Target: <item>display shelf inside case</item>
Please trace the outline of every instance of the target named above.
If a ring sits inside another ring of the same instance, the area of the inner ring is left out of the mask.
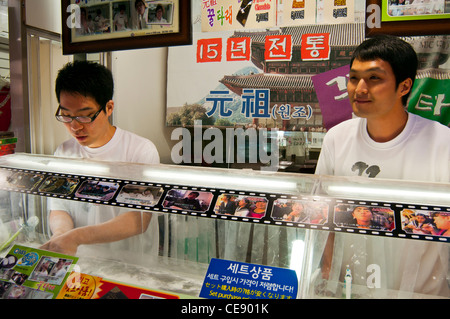
[[[88,271],[103,269],[115,277],[114,265],[125,265],[120,271],[130,280],[126,265],[144,266],[150,272],[147,283],[158,285],[151,276],[164,277],[170,282],[181,276],[190,279],[178,291],[185,294],[197,292],[211,257],[296,269],[300,281],[299,297],[317,296],[320,267],[328,233],[342,233],[347,244],[354,246],[371,238],[377,243],[402,243],[406,240],[412,246],[430,242],[448,249],[448,236],[434,224],[425,232],[413,231],[408,222],[417,214],[426,216],[430,225],[436,216],[450,214],[450,193],[448,184],[338,177],[242,170],[208,169],[196,167],[102,162],[83,159],[74,159],[25,154],[14,154],[0,158],[0,186],[2,190],[1,227],[7,228],[10,236],[30,215],[37,215],[41,222],[37,234],[21,234],[21,241],[38,245],[48,240],[50,235],[47,218],[48,211],[47,200],[58,200],[79,205],[87,209],[107,207],[112,209],[133,210],[153,216],[148,230],[132,239],[131,247],[122,242],[100,245],[80,246],[78,253]],[[352,217],[357,209],[367,209],[373,217],[369,224],[364,224]],[[388,283],[383,292],[398,296],[397,286],[393,288]],[[359,296],[374,294],[362,283]],[[112,261],[104,267],[93,266],[100,260]],[[342,283],[338,273],[334,278],[335,288]],[[370,254],[361,247],[359,253]],[[362,262],[353,260],[355,267]]]

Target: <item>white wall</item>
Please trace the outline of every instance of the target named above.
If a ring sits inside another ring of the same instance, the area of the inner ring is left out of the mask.
[[[166,106],[166,83],[167,61],[167,48],[155,48],[151,49],[145,49],[113,52],[112,57],[112,70],[115,82],[115,93],[114,97],[115,105],[113,122],[117,126],[145,137],[153,141],[159,151],[162,163],[168,164],[172,163],[170,154],[173,143],[170,139],[172,129],[165,126]]]
[[[61,5],[61,1],[57,0],[26,0],[26,21],[27,25],[35,27],[41,29],[50,31],[56,33],[61,33],[62,28]]]

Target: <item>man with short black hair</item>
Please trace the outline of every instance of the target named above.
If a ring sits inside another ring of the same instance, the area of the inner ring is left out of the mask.
[[[55,156],[93,159],[114,162],[127,162],[153,164],[159,164],[160,160],[158,152],[154,144],[147,139],[112,125],[109,120],[114,108],[113,96],[114,92],[113,76],[107,68],[95,62],[81,61],[76,61],[66,65],[59,71],[55,87],[57,99],[60,104],[55,115],[56,119],[64,124],[67,130],[74,137],[59,146],[55,152]],[[79,246],[97,243],[108,243],[123,240],[145,232],[150,222],[151,213],[145,212],[121,210],[115,207],[92,205],[81,205],[82,203],[56,199],[51,199],[49,204],[50,208],[49,222],[53,237],[42,248],[75,255]]]
[[[413,86],[417,70],[418,60],[414,49],[406,42],[394,36],[380,35],[366,40],[354,51],[350,66],[350,75],[347,88],[353,111],[357,117],[343,122],[330,129],[324,139],[315,174],[345,176],[360,176],[376,178],[450,183],[450,129],[440,123],[426,119],[406,111],[406,102]],[[349,234],[339,233],[331,233],[328,237],[322,264],[322,277],[333,282],[341,281],[345,273],[345,265],[349,264],[353,271],[354,284],[365,286],[368,265],[376,264],[381,267],[382,288],[372,292],[398,290],[401,297],[417,293],[445,296],[450,296],[447,279],[449,255],[449,248],[447,244],[372,236],[356,238]]]

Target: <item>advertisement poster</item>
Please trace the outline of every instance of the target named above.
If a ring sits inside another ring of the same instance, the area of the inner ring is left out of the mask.
[[[276,128],[282,131],[325,132],[332,126],[349,117],[348,99],[345,98],[346,82],[341,74],[329,81],[325,81],[329,75],[348,66],[352,51],[365,39],[364,26],[365,2],[344,1],[298,1],[294,0],[264,1],[208,1],[192,0],[193,45],[169,48],[166,126],[188,127],[193,125],[195,120],[202,120],[203,126],[232,127]],[[448,125],[448,98],[444,95],[449,79],[448,63],[449,45],[448,36],[429,36],[425,37],[405,37],[406,41],[412,44],[418,54],[420,63],[416,84],[412,92],[408,110],[412,112]],[[245,29],[236,19],[238,5],[248,10],[248,19]],[[266,22],[256,22],[256,11],[264,12],[263,8],[277,17]],[[219,23],[222,9],[231,8],[228,15],[233,18],[232,23]],[[342,108],[329,104],[330,99],[334,99],[340,105],[348,104]],[[333,91],[338,90],[341,94],[332,96],[325,87]],[[297,15],[303,17],[297,21],[288,21]],[[207,17],[207,12],[214,12],[215,17]],[[430,1],[435,7],[439,5],[437,1]],[[216,27],[210,26],[211,20]]]
[[[202,26],[201,31],[205,32],[231,30],[256,29],[272,28],[278,26],[291,26],[322,23],[326,24],[349,23],[355,23],[355,0],[320,0],[316,1],[306,0],[259,0],[255,1],[249,0],[220,0],[214,1],[202,0],[201,5],[201,16]]]
[[[79,258],[70,256],[18,245],[14,245],[9,252],[4,258],[0,258],[0,299],[55,299]]]
[[[167,126],[192,126],[195,120],[202,120],[203,126],[232,127],[276,128],[285,131],[322,132],[326,130],[323,121],[323,116],[312,77],[349,64],[352,51],[364,38],[364,23],[310,24],[280,27],[274,25],[270,28],[250,28],[203,32],[205,3],[212,5],[209,1],[192,1],[193,19],[193,46],[169,47],[167,94]],[[292,1],[283,1],[283,6],[278,7],[278,17],[284,13],[280,10],[292,9]],[[259,2],[252,1],[252,8],[256,6]],[[348,5],[351,1],[343,1]],[[301,6],[301,0],[296,5]]]
[[[201,10],[202,32],[232,30],[248,28],[264,28],[276,25],[276,0],[257,0],[259,1],[245,0],[240,1],[232,0],[220,0],[216,1],[201,1]]]
[[[280,26],[291,26],[305,24],[316,24],[317,10],[316,1],[300,0],[278,0],[278,9],[277,24]]]
[[[338,23],[351,23],[355,22],[355,5],[356,5],[354,0],[317,0],[317,8],[318,14],[317,19],[317,23],[337,24]],[[362,1],[357,1],[360,5],[365,3]]]
[[[160,292],[125,284],[99,277],[76,272],[72,272],[57,297],[57,299],[133,299],[178,299],[180,298],[176,295]]]

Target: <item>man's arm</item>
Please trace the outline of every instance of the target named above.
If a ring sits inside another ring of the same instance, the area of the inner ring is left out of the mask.
[[[52,237],[55,237],[67,232],[73,229],[74,228],[74,224],[72,219],[70,215],[66,212],[61,210],[51,210],[49,216],[49,221],[50,229],[52,233]]]
[[[51,213],[50,223],[55,222],[51,229],[55,231],[53,237],[40,248],[43,249],[73,255],[77,252],[78,246],[83,245],[113,242],[121,240],[140,234],[146,231],[151,219],[151,213],[136,211],[130,211],[120,215],[104,223],[76,228],[73,228],[73,221],[71,225],[72,228],[69,227],[70,223],[65,219],[70,216],[65,212],[58,211],[55,214]]]
[[[330,274],[332,263],[333,254],[334,250],[335,234],[334,232],[330,232],[327,238],[327,239],[324,250],[321,263],[322,274],[322,278],[328,280]]]
[[[322,146],[315,172],[316,175],[334,175],[334,170],[332,156],[330,151],[328,145],[332,144],[329,137],[325,136]],[[334,249],[335,236],[335,232],[330,232],[327,239],[323,253],[321,262],[322,278],[328,280],[330,274]]]

